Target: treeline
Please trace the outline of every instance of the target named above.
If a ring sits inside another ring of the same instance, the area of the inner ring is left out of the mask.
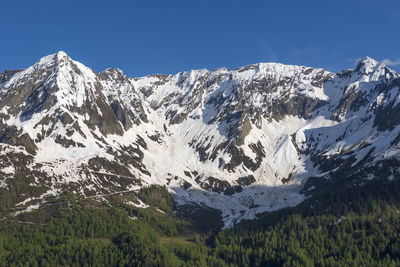
[[[363,215],[349,214],[340,217],[325,215],[305,218],[300,215],[293,215],[264,231],[254,232],[241,231],[237,229],[219,233],[215,240],[216,254],[228,263],[243,266],[400,266],[400,227],[398,209],[388,206],[384,213],[371,213]]]
[[[400,266],[400,180],[373,180],[363,185],[351,186],[347,183],[334,182],[326,185],[321,194],[317,194],[296,207],[264,214],[257,220],[244,222],[231,229],[215,232],[215,228],[196,228],[191,220],[185,220],[172,211],[173,204],[165,193],[165,188],[150,188],[142,192],[142,196],[150,200],[166,213],[159,213],[155,208],[141,209],[115,202],[114,207],[96,206],[87,203],[83,200],[75,200],[73,195],[62,196],[58,201],[69,205],[59,205],[52,219],[42,224],[28,225],[4,220],[0,222],[0,266],[7,266],[257,266]],[[192,218],[203,219],[202,224],[206,223],[204,210]],[[192,212],[195,207],[188,207]],[[219,223],[213,222],[214,227]]]
[[[220,232],[215,239],[215,245],[216,253],[228,263],[245,266],[400,266],[400,181],[396,179],[391,181],[384,179],[376,179],[362,185],[349,181],[333,180],[312,197],[296,207],[265,214],[257,220],[245,222],[231,229]]]

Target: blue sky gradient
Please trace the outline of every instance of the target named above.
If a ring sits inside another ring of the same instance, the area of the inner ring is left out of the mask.
[[[43,56],[62,50],[68,53],[73,59],[77,60],[99,72],[109,67],[118,67],[131,77],[141,76],[154,73],[174,73],[190,69],[227,67],[231,69],[258,62],[276,62],[325,68],[332,71],[338,71],[354,67],[357,60],[366,56],[389,63],[393,69],[400,71],[400,1],[394,0],[300,1],[239,1],[235,0],[193,1],[130,1],[126,0],[102,1],[7,0],[1,2],[0,61],[0,73],[5,69],[26,68]]]

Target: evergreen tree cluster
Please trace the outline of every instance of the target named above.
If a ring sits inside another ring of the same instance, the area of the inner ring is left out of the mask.
[[[81,199],[76,200],[72,195],[63,195],[57,201],[69,205],[59,205],[50,220],[41,223],[29,224],[5,219],[0,221],[0,266],[7,266],[400,266],[400,180],[373,180],[363,185],[351,186],[345,183],[333,182],[318,194],[308,199],[299,206],[261,215],[257,220],[244,222],[231,229],[217,231],[213,228],[197,230],[191,222],[171,213],[159,213],[158,209],[172,211],[173,206],[163,188],[150,189],[141,195],[148,195],[157,206],[144,209],[129,206],[122,203],[111,206],[94,206]],[[202,218],[207,215],[200,212]]]

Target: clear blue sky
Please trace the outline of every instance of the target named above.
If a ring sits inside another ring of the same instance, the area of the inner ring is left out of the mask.
[[[400,70],[400,1],[396,0],[298,1],[243,1],[232,0],[196,1],[133,1],[111,0],[107,1],[69,0],[7,0],[1,1],[0,30],[0,73],[5,69],[25,68],[31,65],[40,57],[63,50],[72,57],[99,72],[109,67],[119,67],[130,77],[140,76],[155,73],[174,73],[185,70],[203,68],[213,69],[225,66],[230,69],[249,64],[260,62],[277,62],[325,68],[332,71],[338,71],[353,67],[358,58],[369,56],[378,60],[392,63],[394,69]]]

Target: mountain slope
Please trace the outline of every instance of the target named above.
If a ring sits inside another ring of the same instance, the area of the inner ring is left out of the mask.
[[[400,78],[398,74],[370,58],[363,59],[355,69],[336,73],[300,66],[288,66],[276,63],[260,63],[230,71],[224,68],[211,71],[203,69],[179,73],[175,75],[153,75],[137,78],[129,78],[119,69],[108,69],[98,74],[70,58],[63,51],[43,58],[26,70],[2,74],[0,89],[0,132],[2,187],[8,187],[17,180],[28,185],[23,194],[18,194],[10,205],[29,210],[45,202],[46,197],[67,190],[100,200],[103,195],[129,191],[135,192],[146,184],[166,184],[178,204],[194,202],[221,210],[226,228],[241,220],[255,218],[256,214],[298,204],[315,191],[324,179],[341,176],[369,179],[383,176],[390,179],[398,175],[399,151],[399,99]]]

